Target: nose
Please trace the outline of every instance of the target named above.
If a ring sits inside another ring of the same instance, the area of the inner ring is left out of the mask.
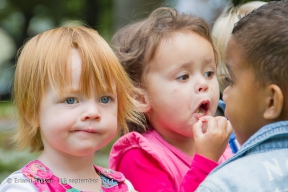
[[[81,119],[82,121],[89,120],[99,120],[101,119],[100,106],[96,103],[98,102],[92,101],[90,102],[86,102],[88,103],[84,106],[84,110],[82,114]]]
[[[202,77],[199,77],[197,84],[198,84],[196,87],[196,92],[198,93],[207,92],[209,88],[208,83],[206,79]]]

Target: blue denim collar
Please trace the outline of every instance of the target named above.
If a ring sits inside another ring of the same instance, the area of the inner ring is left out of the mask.
[[[284,135],[288,136],[288,121],[281,121],[273,123],[264,126],[253,135],[243,144],[238,152],[232,157],[214,169],[210,174],[211,174],[227,164],[251,152],[255,153],[257,150],[252,150],[252,149],[261,144],[272,138],[280,137]],[[288,139],[281,139],[281,141],[280,141],[282,145],[288,146]]]

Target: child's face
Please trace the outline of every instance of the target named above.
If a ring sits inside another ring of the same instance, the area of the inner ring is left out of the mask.
[[[67,83],[67,87],[68,93],[62,98],[52,90],[51,86],[48,86],[46,93],[41,101],[39,112],[39,124],[44,147],[44,153],[51,152],[55,153],[67,154],[73,156],[78,156],[93,155],[95,151],[103,147],[115,137],[118,125],[117,120],[117,94],[112,94],[102,95],[98,94],[94,91],[91,90],[92,94],[89,99],[79,88],[79,84],[82,65],[81,58],[77,50],[72,49],[68,65],[71,65],[72,73],[72,84]],[[88,76],[86,81],[89,81]]]
[[[259,86],[259,85],[255,80],[255,76],[253,70],[243,65],[245,61],[242,55],[241,49],[234,40],[233,38],[228,42],[227,53],[227,64],[228,70],[230,74],[231,82],[229,86],[225,89],[223,94],[223,98],[226,103],[226,107],[225,114],[229,120],[230,120],[236,136],[239,143],[242,144],[260,128],[264,124],[263,119],[263,113],[265,109],[260,103],[267,102],[264,99],[264,88]]]
[[[219,96],[219,88],[216,76],[216,67],[213,50],[211,44],[205,39],[196,33],[187,31],[188,32],[175,33],[167,40],[162,41],[152,61],[148,63],[148,72],[144,78],[144,82],[148,98],[151,109],[147,114],[149,121],[156,130],[165,137],[176,138],[180,139],[184,137],[192,138],[192,126],[200,117],[208,115],[213,116],[217,107]]]

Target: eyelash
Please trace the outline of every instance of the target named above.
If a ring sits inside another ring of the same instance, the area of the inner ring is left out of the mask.
[[[206,77],[212,77],[215,73],[213,71],[209,71],[205,73],[204,74],[205,77],[205,74],[210,74]]]
[[[69,105],[72,105],[80,102],[75,98],[73,97],[69,97],[64,99],[61,101]],[[108,96],[102,96],[99,101],[102,103],[106,104],[112,101],[113,100],[112,97]],[[107,102],[102,100],[103,99],[108,99],[108,101]],[[72,100],[73,98],[73,102],[71,103],[68,102]]]
[[[189,78],[189,75],[187,74],[183,74],[185,75],[182,75],[176,78],[179,80],[182,80],[183,81]],[[187,78],[182,78],[185,77]]]
[[[62,101],[69,105],[75,104],[76,101],[76,103],[80,102],[75,98],[71,97],[67,98],[66,98]],[[72,103],[70,103],[66,102],[70,99],[74,99],[74,102]]]
[[[233,81],[229,78],[231,77],[225,76],[224,79],[227,83],[228,81],[228,83],[230,87],[233,83]]]
[[[109,102],[111,102],[113,100],[112,97],[108,96],[103,96],[100,98],[100,102],[106,104]],[[109,99],[107,103],[106,101],[106,103],[101,100],[104,98],[108,98]]]
[[[185,75],[182,75],[178,77],[177,78],[177,79],[185,81],[183,80],[185,80],[189,78],[189,75],[187,74],[183,74]],[[205,72],[204,75],[204,76],[208,77],[208,78],[212,77],[215,73],[212,71],[207,71],[209,72]],[[187,78],[182,78],[185,77]],[[207,73],[207,76],[206,75]]]

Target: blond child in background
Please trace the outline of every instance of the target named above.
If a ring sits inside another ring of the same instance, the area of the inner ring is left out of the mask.
[[[146,117],[146,132],[134,125],[128,126],[131,132],[123,136],[113,145],[110,155],[109,165],[114,169],[123,172],[139,192],[155,191],[183,191],[195,189],[212,169],[233,155],[227,143],[231,130],[229,122],[223,117],[211,117],[215,114],[219,97],[219,87],[216,76],[217,58],[217,53],[212,42],[208,25],[204,20],[188,14],[179,14],[176,10],[164,7],[157,9],[145,20],[126,26],[114,35],[112,42],[117,56],[132,80],[142,90],[142,94],[138,95],[138,99],[142,104],[141,109]]]
[[[224,91],[223,98],[227,105],[225,112],[233,127],[237,139],[242,146],[238,153],[215,169],[213,171],[200,186],[197,191],[205,192],[242,191],[248,192],[263,191],[287,191],[288,187],[288,171],[287,167],[288,151],[288,60],[288,0],[283,1],[275,1],[269,2],[244,17],[237,23],[232,32],[232,36],[228,43],[227,52],[227,66],[230,76],[225,78],[230,84]]]
[[[127,129],[126,120],[139,123],[139,114],[135,112],[135,102],[132,97],[133,91],[133,86],[112,50],[102,37],[94,30],[86,27],[78,26],[74,27],[62,27],[44,32],[34,37],[24,45],[17,63],[14,84],[14,99],[18,115],[18,127],[16,135],[17,145],[19,149],[29,148],[33,151],[42,151],[37,160],[33,160],[21,169],[15,172],[2,182],[0,191],[44,191],[55,191],[59,192],[72,191],[131,191],[133,188],[130,182],[119,172],[93,165],[94,152],[108,144],[114,137],[123,124],[125,133]]]

